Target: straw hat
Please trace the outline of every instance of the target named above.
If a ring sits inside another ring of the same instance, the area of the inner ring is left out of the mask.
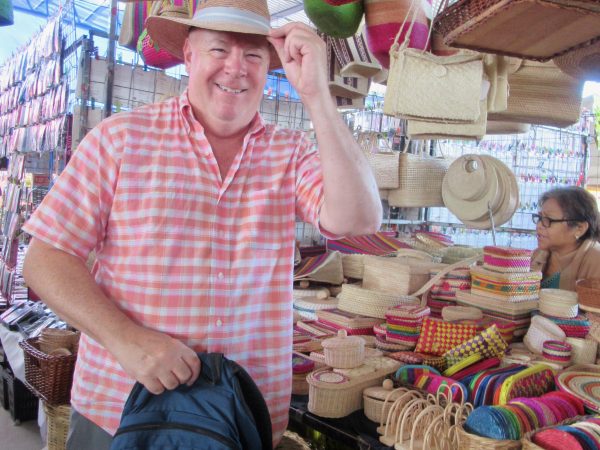
[[[564,72],[578,79],[588,81],[600,82],[600,41],[591,45],[580,48],[554,59],[555,64]]]
[[[149,16],[146,22],[147,31],[151,37],[160,48],[183,60],[183,46],[191,28],[200,28],[210,30],[260,35],[267,36],[270,30],[270,16],[266,0],[202,0],[198,5],[192,18],[182,18],[159,16]],[[271,45],[271,57],[269,69],[272,70],[281,67],[281,63],[275,50]]]

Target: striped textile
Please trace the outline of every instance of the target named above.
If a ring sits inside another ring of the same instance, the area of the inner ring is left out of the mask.
[[[395,233],[391,232],[377,232],[375,234],[345,238],[336,240],[327,240],[326,244],[328,251],[332,251],[336,250],[344,254],[366,254],[380,256],[389,254],[401,249],[411,249],[412,247],[406,243],[399,240],[394,237]]]
[[[257,114],[244,141],[244,150],[236,156],[225,179],[221,179],[218,165],[199,122],[194,119],[185,91],[182,96],[108,118],[86,136],[66,169],[24,229],[32,235],[85,261],[92,248],[98,253],[92,273],[102,290],[137,323],[170,334],[198,351],[221,352],[247,369],[265,396],[273,421],[274,442],[278,442],[286,427],[291,386],[292,314],[292,281],[296,217],[318,227],[318,211],[323,199],[320,163],[315,146],[302,133],[265,124]],[[82,334],[72,393],[72,406],[112,435],[116,431],[124,403],[134,383],[109,353],[90,337]]]

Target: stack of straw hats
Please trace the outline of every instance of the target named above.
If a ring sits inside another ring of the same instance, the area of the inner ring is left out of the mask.
[[[482,229],[490,229],[492,225],[499,226],[509,221],[515,213],[519,203],[519,190],[515,176],[507,166],[499,160],[487,155],[466,154],[456,159],[450,166],[443,180],[442,187],[442,194],[445,205],[456,217],[471,228]],[[488,210],[492,213],[491,219]]]

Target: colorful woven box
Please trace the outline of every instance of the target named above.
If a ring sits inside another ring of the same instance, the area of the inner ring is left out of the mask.
[[[502,300],[509,302],[519,302],[533,300],[539,299],[540,283],[543,274],[537,271],[531,272],[507,273],[496,272],[479,267],[473,267],[471,270],[472,283],[471,284],[471,293],[495,299]]]
[[[471,282],[470,270],[466,268],[464,269],[460,269],[452,270],[433,285],[430,291],[430,298],[437,300],[455,300],[456,292],[459,291],[466,291],[470,290]],[[430,276],[433,277],[438,273],[438,270],[434,269],[430,271]]]
[[[505,273],[524,272],[529,272],[530,268],[532,251],[527,249],[521,249],[508,247],[492,246],[485,246],[483,256],[483,267],[492,271]]]
[[[448,322],[430,317],[426,317],[423,321],[420,334],[415,351],[421,353],[427,353],[440,356],[477,335],[477,327],[472,324],[457,324]]]
[[[502,355],[506,349],[507,345],[498,330],[495,324],[479,334],[449,350],[444,355],[449,366],[457,363],[463,359],[477,352],[485,358],[490,358]]]

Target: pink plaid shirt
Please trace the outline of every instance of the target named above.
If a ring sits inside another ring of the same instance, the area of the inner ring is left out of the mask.
[[[98,254],[92,273],[103,292],[135,321],[178,338],[197,351],[220,352],[244,366],[258,384],[270,409],[275,443],[279,440],[287,425],[291,390],[292,282],[296,217],[318,226],[318,213],[323,200],[320,161],[316,149],[303,133],[265,124],[257,114],[237,156],[224,180],[200,123],[194,117],[186,93],[180,97],[112,116],[87,134],[53,188],[23,230],[45,242],[85,260],[92,249]],[[134,382],[103,347],[88,336],[82,335],[71,397],[74,408],[113,435],[117,429],[124,404]]]

